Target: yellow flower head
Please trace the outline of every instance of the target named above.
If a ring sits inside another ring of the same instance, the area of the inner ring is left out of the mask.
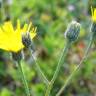
[[[36,28],[33,27],[30,31],[30,29],[32,25],[32,23],[28,24],[30,25],[26,24],[22,27],[24,28],[21,28],[20,23],[19,19],[18,21],[17,19],[17,27],[15,28],[13,28],[13,26],[11,22],[12,21],[8,21],[4,23],[4,24],[0,26],[0,49],[7,50],[5,51],[17,52],[24,48],[24,46],[22,42],[22,34],[27,34],[25,33],[29,32],[29,34],[32,40],[36,35]]]
[[[92,21],[96,22],[96,8],[93,9],[91,6],[92,17]]]

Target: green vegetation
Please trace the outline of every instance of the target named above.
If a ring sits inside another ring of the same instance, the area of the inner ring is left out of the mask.
[[[34,60],[31,55],[34,54],[33,55],[33,56],[48,80],[49,81],[51,80],[55,72],[60,57],[63,49],[66,45],[66,40],[64,36],[64,32],[66,31],[67,27],[72,20],[74,20],[78,21],[81,25],[81,30],[77,42],[76,40],[74,44],[72,44],[67,53],[65,59],[62,63],[63,63],[60,69],[59,75],[56,79],[53,86],[52,85],[52,90],[50,90],[50,96],[56,96],[56,94],[65,83],[68,78],[73,71],[80,62],[85,54],[86,48],[88,46],[91,35],[90,31],[90,27],[92,23],[91,20],[91,6],[96,7],[96,1],[94,0],[0,0],[0,24],[10,19],[15,27],[17,19],[20,19],[22,26],[25,22],[29,23],[30,22],[34,23],[32,24],[37,27],[37,35],[33,40],[33,49],[34,49],[32,54],[25,47],[24,51],[25,55],[24,57],[24,61],[22,61],[22,65],[25,76],[28,82],[28,85],[31,91],[32,96],[45,96],[45,95],[47,88],[46,83],[43,82],[42,77],[39,76],[36,67]],[[89,51],[88,50],[87,58],[84,62],[80,68],[76,73],[64,90],[60,96],[95,96],[96,94],[96,52],[95,47],[96,49],[96,45],[93,41],[93,43]],[[24,86],[20,79],[20,78],[16,63],[14,62],[13,61],[9,53],[4,51],[5,50],[0,50],[0,96],[26,96]]]

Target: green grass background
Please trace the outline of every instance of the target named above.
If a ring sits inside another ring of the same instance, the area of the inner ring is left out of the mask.
[[[11,0],[7,0],[8,1],[6,4],[6,0],[4,0],[3,1],[3,8],[0,8],[0,22],[1,24],[6,20],[9,18],[12,20],[14,27],[16,24],[17,19],[20,19],[22,25],[26,22],[32,22],[35,27],[36,25],[37,29],[37,36],[36,36],[33,41],[35,50],[33,55],[37,58],[36,59],[44,73],[48,78],[50,81],[52,77],[56,68],[59,58],[65,43],[64,33],[68,25],[72,20],[76,20],[81,23],[81,30],[80,35],[78,39],[72,46],[68,52],[68,54],[64,63],[62,67],[59,75],[57,79],[51,92],[51,96],[55,96],[55,95],[64,83],[67,78],[72,72],[76,66],[79,63],[83,56],[87,46],[89,42],[90,35],[91,15],[91,6],[96,7],[96,1],[94,0],[12,0],[12,4],[10,4]],[[63,92],[61,96],[95,96],[96,94],[96,47],[94,43],[88,55],[88,58],[84,63],[81,69],[77,73],[70,83]],[[9,53],[2,50],[0,50],[0,96],[25,96],[24,88],[21,81],[20,80],[16,66],[14,62],[10,58],[9,59],[10,55]],[[25,61],[23,61],[23,66],[26,77],[28,80],[29,87],[30,87],[34,96],[44,96],[45,91],[46,87],[39,77],[34,67],[34,64],[32,59],[28,50],[24,49],[25,57]],[[9,5],[8,4],[9,1]]]

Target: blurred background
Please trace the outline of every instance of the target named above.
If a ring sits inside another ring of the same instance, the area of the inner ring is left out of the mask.
[[[83,56],[89,41],[90,36],[91,14],[91,6],[96,7],[96,0],[0,0],[0,24],[1,24],[5,21],[12,20],[14,27],[16,24],[17,19],[20,19],[22,25],[26,22],[32,22],[35,27],[36,25],[37,29],[37,35],[34,39],[33,41],[34,45],[34,50],[33,54],[38,63],[46,76],[47,76],[50,81],[52,77],[56,68],[59,58],[65,43],[64,33],[69,23],[73,20],[75,20],[81,23],[81,30],[79,38],[72,46],[69,51],[65,61],[62,67],[59,75],[57,79],[51,92],[51,96],[55,96],[55,95],[64,83],[65,81],[72,72],[76,66],[79,63]],[[61,95],[62,96],[96,96],[96,46],[93,44],[88,56],[88,58],[84,63],[82,67],[74,77],[66,88]],[[18,75],[18,72],[15,64],[11,58],[9,53],[2,50],[0,50],[0,96],[25,96],[24,90],[24,86],[22,84]],[[33,96],[44,96],[44,95],[46,88],[45,84],[42,82],[35,69],[34,63],[28,50],[24,49],[25,56],[25,60],[23,62],[23,66],[26,77],[28,80],[29,87],[31,88]]]

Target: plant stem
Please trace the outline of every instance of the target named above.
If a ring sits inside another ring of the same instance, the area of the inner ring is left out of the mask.
[[[51,81],[47,87],[47,89],[45,95],[45,96],[49,96],[50,94],[50,92],[52,88],[52,84]]]
[[[21,61],[17,62],[18,64],[18,69],[23,83],[25,88],[26,94],[27,96],[31,96],[31,94],[28,86],[27,81],[24,74]]]
[[[85,60],[87,57],[87,55],[93,42],[93,36],[92,36],[89,43],[84,55],[82,59],[79,64],[78,64],[74,70],[70,75],[65,82],[65,84],[64,84],[56,95],[56,96],[60,96],[63,91],[64,91],[66,87],[69,83],[72,78],[75,74],[80,68],[82,64]]]
[[[61,67],[63,63],[69,48],[71,45],[72,44],[68,41],[67,43],[66,41],[66,45],[63,50],[60,58],[55,72],[48,86],[46,91],[45,96],[49,96],[50,92],[55,81],[59,73]]]
[[[33,53],[32,55],[32,50],[30,48],[31,52],[32,58],[33,59],[36,66],[36,69],[39,75],[45,84],[48,85],[49,83],[48,79],[46,77],[42,71],[39,65],[34,58]]]

